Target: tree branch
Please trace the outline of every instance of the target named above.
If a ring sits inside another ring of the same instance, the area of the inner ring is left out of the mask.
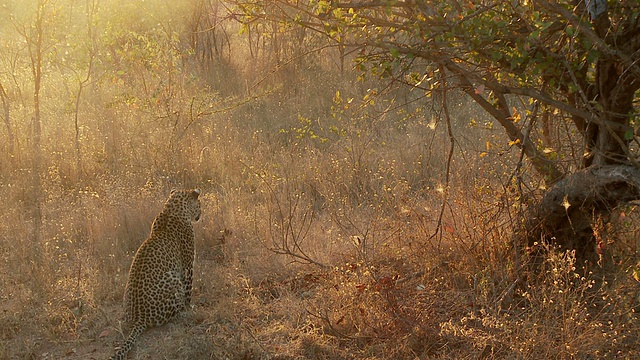
[[[629,71],[640,80],[640,68],[638,65],[637,61],[635,61],[628,55],[623,52],[611,47],[589,26],[570,11],[559,4],[541,0],[535,0],[536,3],[543,7],[560,15],[570,23],[580,30],[586,37],[592,43],[606,56],[619,59],[626,65],[628,71]],[[599,16],[606,16],[606,14],[602,14]]]

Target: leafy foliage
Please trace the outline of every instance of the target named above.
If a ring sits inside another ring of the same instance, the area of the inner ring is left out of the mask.
[[[333,39],[336,44],[358,54],[354,60],[359,70],[378,77],[390,77],[399,82],[428,92],[441,91],[443,84],[438,72],[446,72],[451,84],[461,88],[503,126],[511,140],[521,148],[532,161],[538,172],[553,182],[563,175],[557,158],[551,158],[534,144],[537,140],[516,123],[516,114],[511,108],[512,99],[505,96],[521,96],[544,105],[546,111],[562,113],[555,126],[572,126],[586,139],[585,166],[593,162],[604,163],[632,158],[624,143],[634,137],[629,121],[636,116],[631,103],[639,83],[640,68],[633,60],[639,46],[638,5],[633,1],[618,1],[592,25],[585,4],[553,3],[545,1],[499,2],[453,1],[418,3],[389,1],[341,2],[314,1],[304,2],[273,1],[251,3],[253,7],[240,6],[248,16],[287,25],[297,24],[322,33]],[[605,143],[596,143],[593,132],[598,126],[605,135]],[[281,13],[261,17],[265,8],[278,9]],[[545,148],[559,149],[552,144],[544,144]],[[612,67],[618,69],[616,74],[610,74]],[[530,122],[536,122],[536,116],[531,116]]]

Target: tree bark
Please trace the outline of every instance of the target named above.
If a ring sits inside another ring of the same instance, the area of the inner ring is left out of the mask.
[[[525,244],[530,248],[535,248],[535,243],[550,242],[555,243],[567,249],[575,249],[578,259],[596,261],[596,244],[593,228],[594,222],[598,216],[602,216],[606,219],[612,210],[621,204],[634,200],[640,199],[640,169],[634,166],[624,165],[607,165],[599,166],[595,165],[576,172],[563,179],[550,188],[527,218],[524,226],[526,230],[523,234],[526,238]]]
[[[32,129],[33,133],[32,146],[33,153],[32,172],[32,199],[33,203],[32,208],[33,230],[34,249],[38,256],[42,256],[41,236],[42,218],[41,200],[42,198],[42,185],[40,177],[42,170],[42,159],[41,138],[42,134],[41,123],[40,98],[42,75],[42,66],[44,50],[43,42],[45,33],[43,24],[46,1],[43,0],[38,3],[33,26],[30,30],[25,29],[23,35],[26,41],[30,57],[32,74],[34,82],[33,97],[34,114],[32,120]]]
[[[634,111],[633,102],[635,93],[640,87],[640,75],[633,71],[635,64],[628,64],[625,58],[605,56],[596,63],[596,80],[594,86],[588,90],[590,100],[597,101],[600,107],[599,115],[601,124],[588,123],[585,135],[586,155],[584,165],[585,167],[593,165],[615,164],[625,161],[628,156],[627,144],[629,138],[626,133],[630,118],[630,114]],[[605,43],[613,45],[620,44],[618,51],[631,57],[638,51],[640,42],[640,23],[623,30],[621,34],[605,37]],[[607,34],[610,23],[605,11],[595,19],[593,25],[597,34]]]

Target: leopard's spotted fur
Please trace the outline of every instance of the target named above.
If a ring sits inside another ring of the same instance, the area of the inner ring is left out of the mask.
[[[125,342],[111,359],[116,360],[124,359],[142,332],[149,327],[162,325],[190,305],[192,286],[193,263],[195,255],[193,221],[198,221],[202,212],[199,199],[200,191],[196,190],[173,190],[163,209],[153,222],[150,236],[138,249],[132,263],[124,296],[125,322],[131,326],[131,333]]]

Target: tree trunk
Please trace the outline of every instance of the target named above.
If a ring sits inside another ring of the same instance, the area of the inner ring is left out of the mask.
[[[42,167],[41,132],[40,97],[42,75],[43,43],[44,31],[43,26],[45,2],[39,2],[36,13],[34,27],[24,34],[28,47],[34,84],[33,100],[34,111],[32,127],[33,134],[32,145],[33,154],[32,173],[32,206],[33,236],[35,253],[40,257],[39,261],[42,261],[41,231],[42,223],[42,211],[41,207],[42,193],[42,184],[40,179]]]
[[[582,81],[583,92],[570,94],[569,98],[574,100],[574,105],[582,107],[586,113],[594,114],[596,118],[591,120],[573,117],[584,138],[585,154],[582,169],[566,177],[554,185],[543,197],[539,204],[531,209],[524,226],[525,243],[531,248],[537,242],[546,241],[555,243],[567,249],[575,249],[579,260],[596,261],[597,229],[593,226],[599,219],[606,221],[614,208],[623,203],[640,198],[640,168],[632,164],[637,164],[628,148],[628,140],[634,135],[630,122],[635,94],[640,87],[640,71],[637,65],[637,53],[640,48],[640,21],[630,21],[624,26],[620,26],[614,31],[609,20],[605,1],[597,1],[598,12],[590,8],[595,42],[600,41],[601,54],[596,64],[595,82],[589,85]]]
[[[525,223],[526,245],[531,248],[535,248],[536,243],[552,242],[568,249],[575,249],[577,258],[583,260],[596,261],[596,242],[593,225],[598,216],[607,219],[611,211],[620,204],[633,200],[640,199],[640,169],[634,166],[624,165],[607,165],[599,166],[595,165],[585,169],[578,171],[558,182],[545,194],[540,202],[531,212]]]
[[[0,98],[2,99],[2,103],[4,118],[5,125],[7,129],[8,139],[8,143],[10,156],[14,156],[15,146],[15,137],[14,135],[10,117],[10,109],[9,100],[4,87],[0,83]]]
[[[632,71],[625,72],[625,64],[619,59],[604,58],[598,61],[595,84],[590,92],[592,101],[596,101],[601,109],[599,113],[600,124],[588,123],[585,135],[585,159],[584,166],[622,163],[629,157],[627,148],[628,140],[633,133],[629,126],[630,116],[634,111],[633,102],[635,93],[640,87],[640,81]],[[636,34],[636,42],[640,41],[640,34]],[[636,49],[626,49],[634,52],[638,49],[636,45]],[[628,130],[632,133],[627,134]]]

